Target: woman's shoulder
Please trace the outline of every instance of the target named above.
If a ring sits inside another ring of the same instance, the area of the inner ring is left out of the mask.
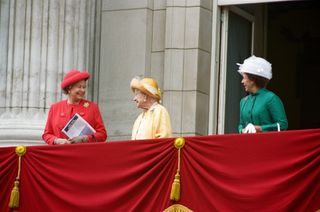
[[[277,95],[277,94],[270,90],[266,89],[264,89],[264,96],[270,98],[270,99],[273,98],[279,98]]]
[[[240,102],[244,102],[247,101],[250,96],[251,95],[247,95],[243,97],[242,97],[240,101]]]
[[[166,110],[166,109],[163,105],[159,104],[157,104],[151,107],[153,108],[151,109],[156,110]]]
[[[163,105],[159,104],[155,105],[154,105],[152,109],[152,111],[153,111],[157,114],[168,114],[169,115],[168,111],[167,110]]]
[[[83,99],[85,100],[81,100],[81,103],[80,101],[79,106],[81,106],[85,108],[95,108],[99,106],[95,103],[91,101],[87,100]],[[67,100],[63,100],[56,102],[52,104],[51,103],[51,108],[54,108],[67,106]]]
[[[60,100],[62,101],[58,101],[51,104],[51,106],[52,108],[62,106],[60,105],[65,105],[66,104],[66,100]]]
[[[280,97],[275,93],[272,91],[265,89],[264,96],[263,94],[263,98],[267,103],[268,101],[271,105],[273,102],[282,102]]]

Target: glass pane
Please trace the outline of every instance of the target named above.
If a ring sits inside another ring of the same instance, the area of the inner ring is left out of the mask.
[[[240,109],[239,108],[240,99],[245,96],[245,92],[241,82],[242,77],[237,71],[239,66],[235,63],[242,63],[244,59],[251,55],[252,23],[240,16],[230,11],[229,14],[229,20],[228,27],[229,25],[228,38],[227,61],[227,70],[226,93],[225,116],[225,133],[238,133],[239,113]]]

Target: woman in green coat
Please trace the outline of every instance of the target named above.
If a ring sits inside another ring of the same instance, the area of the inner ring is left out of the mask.
[[[238,64],[239,68],[238,72],[243,76],[242,83],[248,95],[240,100],[240,116],[239,133],[251,133],[273,131],[280,131],[288,129],[288,122],[283,104],[280,98],[275,94],[267,89],[265,88],[272,77],[272,71],[271,64],[263,58],[252,56],[244,60],[243,64]]]

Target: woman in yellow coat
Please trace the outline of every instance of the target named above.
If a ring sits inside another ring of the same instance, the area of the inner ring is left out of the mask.
[[[137,108],[141,108],[143,111],[137,118],[134,123],[132,131],[132,140],[147,139],[164,138],[171,137],[172,133],[170,119],[169,115],[165,107],[160,104],[161,97],[161,93],[157,83],[154,79],[150,78],[145,78],[141,80],[137,78],[132,79],[130,86],[134,94],[133,102],[135,101]]]

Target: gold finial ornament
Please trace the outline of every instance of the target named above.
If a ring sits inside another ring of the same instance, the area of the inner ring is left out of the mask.
[[[18,146],[17,146],[15,151],[18,156],[23,156],[26,152],[26,147],[22,145]]]
[[[178,149],[180,149],[184,147],[185,143],[185,139],[182,137],[178,137],[180,138],[176,138],[174,142],[174,146]]]
[[[192,210],[183,205],[179,204],[176,204],[172,205],[163,211],[164,212],[193,212]]]

